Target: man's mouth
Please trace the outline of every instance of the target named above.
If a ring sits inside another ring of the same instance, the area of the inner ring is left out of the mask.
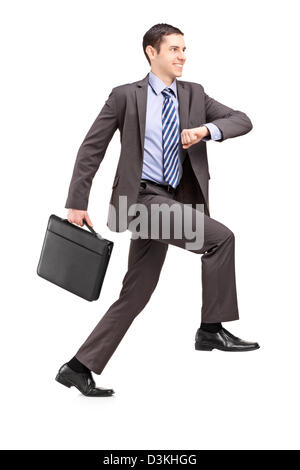
[[[176,64],[172,64],[181,69],[182,69],[183,65],[184,64],[174,63]]]

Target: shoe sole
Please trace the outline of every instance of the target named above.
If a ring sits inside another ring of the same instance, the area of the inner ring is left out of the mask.
[[[95,397],[96,396],[84,394],[76,385],[62,377],[58,374],[57,375],[55,379],[55,380],[61,384],[69,388],[70,388],[73,386],[77,388],[83,395],[87,396],[91,396]],[[98,397],[106,397],[113,396],[114,392],[110,393],[108,393],[104,395],[98,395]]]
[[[202,345],[198,345],[196,342],[195,344],[195,348],[196,350],[205,351],[211,351],[214,349],[216,349],[227,352],[245,352],[259,349],[260,347],[259,345],[255,347],[239,349],[231,348],[225,348],[214,346]]]

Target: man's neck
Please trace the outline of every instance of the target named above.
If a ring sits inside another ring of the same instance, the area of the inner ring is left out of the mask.
[[[174,76],[173,78],[165,75],[163,75],[159,72],[157,72],[151,69],[151,72],[155,75],[168,87],[172,84],[175,78]]]

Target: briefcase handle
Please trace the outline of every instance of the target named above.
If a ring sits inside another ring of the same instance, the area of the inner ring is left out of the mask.
[[[83,219],[83,222],[94,235],[98,238],[102,239],[103,237],[98,233],[89,225],[85,219]],[[71,223],[67,220],[69,219],[64,219],[64,221],[68,221],[66,222]]]

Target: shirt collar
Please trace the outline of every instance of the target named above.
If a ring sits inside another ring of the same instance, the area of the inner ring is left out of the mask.
[[[165,88],[170,88],[172,89],[177,99],[177,88],[176,77],[173,81],[172,84],[168,87],[166,85],[161,79],[150,70],[149,75],[149,83],[156,94],[157,95],[162,92]]]

